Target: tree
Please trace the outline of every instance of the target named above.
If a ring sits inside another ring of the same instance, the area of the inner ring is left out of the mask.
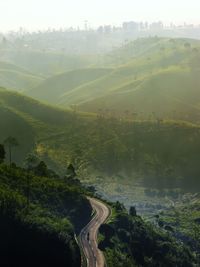
[[[124,205],[118,201],[116,201],[115,206],[116,210],[119,211],[124,211],[125,209]]]
[[[130,215],[132,216],[136,216],[137,215],[136,208],[133,206],[131,206],[129,212]]]
[[[12,159],[12,148],[18,146],[19,144],[17,140],[13,137],[9,136],[4,142],[4,144],[8,146],[9,154],[9,161],[11,167]]]
[[[28,171],[30,171],[34,169],[39,162],[39,161],[38,157],[34,154],[33,153],[29,153],[26,158],[25,161],[25,165]]]
[[[40,162],[35,168],[35,174],[39,176],[47,176],[48,175],[48,171],[46,163],[44,161],[40,161]]]
[[[5,153],[6,155],[5,150],[5,149],[3,145],[1,143],[0,146],[0,163],[2,163],[3,162],[5,158]]]
[[[74,178],[76,175],[75,169],[73,165],[72,164],[68,164],[70,165],[67,167],[67,177],[70,178]]]

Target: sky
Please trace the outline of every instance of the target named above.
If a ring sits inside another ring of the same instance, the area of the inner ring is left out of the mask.
[[[184,23],[184,22],[189,23],[200,24],[200,0],[136,0],[70,0],[72,1],[64,0],[0,0],[0,32],[16,30],[22,27],[28,30],[35,30],[51,28],[60,28],[77,27],[84,28],[84,21],[88,20],[88,25],[92,27],[109,24],[114,25],[119,25],[124,21],[149,21],[149,22],[162,20],[166,24],[173,22],[177,24]]]

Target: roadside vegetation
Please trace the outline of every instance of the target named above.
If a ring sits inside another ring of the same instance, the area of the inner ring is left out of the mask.
[[[199,263],[198,258],[190,249],[190,248],[171,236],[167,231],[161,230],[151,224],[146,222],[139,216],[137,216],[135,208],[131,207],[128,215],[123,205],[117,202],[113,205],[114,215],[108,223],[101,226],[100,231],[101,235],[104,235],[104,239],[99,242],[99,246],[105,253],[108,266],[118,266],[116,267],[131,266],[135,267],[144,266],[142,267],[151,266],[160,266],[164,267],[171,266],[195,266],[195,264]]]
[[[91,213],[91,208],[89,203],[85,196],[86,190],[81,186],[80,182],[76,177],[71,164],[69,167],[65,177],[61,178],[53,171],[48,168],[45,163],[33,155],[29,155],[25,162],[25,168],[18,167],[12,161],[11,165],[7,165],[3,162],[5,157],[5,150],[3,145],[0,145],[0,230],[1,240],[0,244],[1,254],[0,265],[5,266],[27,266],[27,262],[31,266],[80,266],[80,252],[77,244],[73,236],[79,233],[83,226],[89,221]]]

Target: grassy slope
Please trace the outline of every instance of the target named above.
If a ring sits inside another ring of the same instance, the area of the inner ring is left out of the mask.
[[[38,138],[43,138],[41,137],[57,133],[66,125],[70,122],[72,117],[70,113],[51,107],[42,104],[30,98],[24,96],[20,94],[5,90],[1,89],[0,92],[0,126],[1,124],[0,139],[2,143],[8,135],[14,136],[18,139],[20,146],[20,152],[19,154],[17,147],[14,151],[14,160],[20,161],[24,158],[27,153],[35,147],[35,143]]]
[[[173,118],[190,119],[197,119],[199,116],[198,105],[199,107],[199,73],[200,65],[198,62],[200,57],[197,47],[199,47],[199,43],[188,39],[187,42],[191,42],[191,48],[185,48],[184,44],[187,40],[172,40],[162,39],[162,43],[155,44],[152,52],[152,47],[141,56],[132,59],[130,55],[130,48],[125,48],[121,52],[125,59],[129,57],[129,62],[119,68],[115,73],[118,78],[117,83],[107,87],[105,81],[104,86],[104,92],[96,95],[96,97],[86,99],[80,103],[80,109],[92,112],[96,112],[100,109],[112,109],[121,114],[126,110],[136,113],[145,113],[145,119],[154,112],[158,118],[162,116]],[[102,88],[100,83],[93,86],[97,88]],[[111,75],[106,80],[112,81]],[[173,117],[175,112],[179,116]],[[142,41],[148,43],[148,39]],[[136,45],[132,44],[134,50]]]
[[[138,113],[146,119],[153,113],[158,117],[167,117],[175,119],[186,119],[193,120],[199,117],[198,103],[199,95],[199,66],[198,59],[200,56],[198,51],[199,47],[199,41],[186,39],[148,38],[138,40],[112,52],[105,59],[104,64],[114,69],[101,69],[101,74],[98,78],[95,74],[98,70],[94,69],[81,70],[51,77],[37,88],[31,91],[30,95],[43,100],[65,107],[75,104],[79,105],[80,110],[92,112],[96,112],[100,109],[112,109],[116,113],[122,115],[126,109],[133,113]],[[190,43],[190,47],[185,47],[185,43]],[[83,72],[87,79],[82,79]]]
[[[21,91],[30,89],[35,86],[42,82],[42,78],[38,76],[34,75],[25,69],[17,66],[13,64],[6,62],[0,62],[0,86],[4,87],[11,88],[14,90]]]
[[[107,65],[111,66],[131,64],[135,62],[136,59],[140,59],[143,58],[147,60],[147,61],[152,60],[154,59],[154,55],[158,54],[158,52],[161,54],[166,54],[170,52],[171,54],[176,53],[178,55],[180,51],[180,48],[182,50],[184,46],[185,43],[190,43],[191,47],[195,47],[199,46],[199,40],[179,38],[179,39],[174,38],[172,39],[159,37],[150,37],[148,38],[141,38],[134,41],[126,44],[121,47],[114,50],[105,57],[104,59]],[[177,58],[177,56],[176,57],[173,59]]]
[[[92,69],[88,68],[89,69],[81,69],[68,72],[57,75],[49,78],[42,83],[37,87],[36,87],[26,93],[30,96],[50,103],[57,104],[64,102],[66,97],[65,94],[67,95],[71,93],[71,91],[77,87],[78,87],[83,84],[87,84],[104,76],[108,73],[111,72],[111,69],[101,68]]]
[[[100,109],[105,109],[116,110],[114,111],[122,115],[126,109],[131,113],[136,113],[140,117],[149,118],[153,113],[155,118],[163,117],[165,118],[182,119],[195,121],[199,121],[200,117],[200,111],[199,107],[200,97],[200,80],[198,72],[186,69],[172,68],[153,75],[144,79],[138,80],[122,87],[115,91],[101,98],[97,98],[92,101],[85,102],[80,107],[80,109],[92,112],[96,112]]]
[[[12,62],[18,66],[26,69],[35,74],[40,76],[44,76],[48,77],[53,75],[58,74],[63,72],[81,68],[88,67],[96,62],[96,58],[92,56],[88,55],[83,56],[77,55],[65,55],[64,53],[51,51],[26,49],[5,49],[0,51],[2,55],[2,60]]]

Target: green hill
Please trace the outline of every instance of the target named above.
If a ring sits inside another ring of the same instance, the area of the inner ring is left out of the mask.
[[[12,48],[6,49],[0,49],[0,57],[1,61],[8,61],[22,68],[24,68],[38,76],[45,76],[47,77],[71,70],[83,68],[88,67],[96,63],[96,56],[86,55],[68,55],[59,51],[52,51],[43,49],[39,50],[36,50],[25,48],[16,49]]]
[[[114,71],[103,79],[87,87],[80,88],[79,93],[73,96],[73,101],[78,104],[80,110],[91,112],[97,112],[104,110],[105,114],[109,109],[112,114],[124,116],[124,112],[129,112],[128,119],[133,118],[132,114],[137,116],[141,119],[147,119],[153,116],[156,118],[165,118],[191,120],[199,120],[199,74],[200,66],[199,41],[192,41],[189,46],[189,40],[170,40],[162,39],[162,45],[165,44],[165,48],[162,48],[160,42],[154,48],[152,53],[152,48],[143,54],[133,59],[129,58],[129,62]],[[71,100],[72,96],[68,95],[67,103]],[[84,92],[86,92],[87,97],[84,100]],[[143,39],[142,42],[148,42],[148,39]],[[171,47],[173,43],[176,47]],[[122,50],[125,54],[126,49]]]
[[[165,54],[171,52],[171,53],[178,52],[181,50],[190,50],[190,48],[198,47],[200,44],[199,40],[183,38],[172,38],[152,37],[147,38],[140,38],[132,42],[125,43],[121,48],[117,48],[108,54],[104,59],[107,64],[113,66],[120,65],[124,65],[135,61],[135,59],[146,58],[147,60],[152,59],[151,56],[160,53],[160,55]]]
[[[81,177],[96,180],[96,176],[103,175],[110,177],[113,175],[123,175],[131,180],[135,181],[135,177],[140,177],[140,183],[157,187],[179,187],[189,190],[196,190],[199,186],[199,176],[200,170],[198,162],[199,144],[199,127],[194,124],[188,124],[174,121],[170,122],[158,120],[144,121],[121,120],[108,116],[101,115],[95,116],[75,112],[70,112],[45,105],[37,101],[19,94],[7,91],[2,89],[0,92],[0,123],[1,127],[0,136],[0,144],[9,136],[14,136],[19,141],[19,147],[14,148],[13,155],[13,159],[18,162],[22,163],[28,152],[33,151],[42,159],[46,161],[52,168],[64,170],[70,162],[75,165]]]
[[[25,69],[17,66],[13,64],[6,62],[0,62],[0,86],[10,88],[17,91],[22,91],[30,89],[35,86],[42,82],[42,77],[41,77],[34,75]]]
[[[41,104],[35,100],[29,98],[17,93],[3,89],[0,89],[0,126],[1,124],[0,138],[1,142],[6,139],[6,137],[14,135],[18,139],[20,146],[20,153],[17,148],[14,154],[14,160],[20,162],[25,159],[26,154],[34,149],[38,138],[44,136],[54,133],[60,128],[62,128],[71,120],[72,116],[70,113],[51,107]]]
[[[158,118],[164,118],[190,120],[190,121],[199,120],[199,111],[198,107],[199,95],[199,91],[200,47],[199,41],[188,39],[178,39],[156,38],[145,38],[137,40],[118,49],[106,56],[104,64],[111,67],[111,69],[85,69],[70,72],[49,78],[37,87],[28,92],[30,96],[65,108],[70,106],[76,104],[81,111],[99,113],[100,110],[105,113],[109,110],[112,115],[123,116],[125,112],[129,113],[128,119],[133,118],[129,115],[133,114],[141,119]],[[119,57],[123,60],[118,62]]]
[[[99,112],[99,110],[110,110],[110,112],[127,118],[128,119],[155,119],[160,118],[181,119],[195,122],[199,122],[200,118],[200,79],[198,71],[193,71],[186,69],[170,68],[170,69],[162,71],[144,79],[139,79],[112,92],[101,98],[97,98],[91,101],[88,101],[80,105],[80,109],[84,111],[95,112]]]
[[[97,80],[111,72],[111,69],[100,68],[96,69],[92,69],[88,68],[89,69],[83,69],[75,70],[57,75],[49,78],[42,83],[37,87],[30,90],[25,93],[30,96],[40,100],[59,105],[59,104],[63,103],[64,99],[66,98],[65,93],[67,96],[76,88],[84,84],[88,84],[92,82],[93,81]]]

